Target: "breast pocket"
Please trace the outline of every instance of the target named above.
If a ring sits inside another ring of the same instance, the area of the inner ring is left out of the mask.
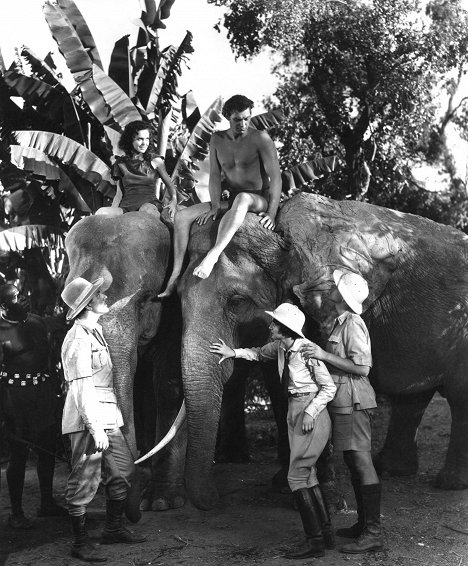
[[[94,347],[92,349],[92,369],[95,370],[99,369],[106,365],[108,356],[106,348],[104,347],[100,348]]]
[[[343,348],[341,336],[331,335],[328,339],[328,346],[327,351],[331,352],[331,353],[339,355]]]

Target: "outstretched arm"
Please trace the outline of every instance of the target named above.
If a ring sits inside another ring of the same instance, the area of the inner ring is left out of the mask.
[[[221,196],[221,167],[218,160],[217,153],[218,136],[215,132],[210,139],[210,150],[209,154],[210,164],[209,189],[211,208],[208,212],[202,214],[195,220],[198,224],[203,225],[211,218],[215,220],[219,212]]]
[[[268,208],[266,213],[259,213],[263,217],[260,224],[269,229],[274,229],[275,225],[275,220],[280,200],[282,183],[281,182],[281,173],[276,149],[272,140],[266,132],[260,132],[260,136],[259,151],[265,171],[268,176],[270,181],[269,200]]]

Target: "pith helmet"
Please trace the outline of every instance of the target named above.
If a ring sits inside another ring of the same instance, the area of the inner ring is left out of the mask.
[[[67,284],[62,292],[61,296],[64,302],[70,307],[66,317],[68,321],[75,318],[89,303],[94,296],[104,283],[104,278],[100,277],[92,283],[81,277],[78,277]]]
[[[368,296],[369,292],[368,285],[366,281],[363,277],[356,273],[348,271],[343,271],[338,269],[333,272],[333,277],[336,285],[345,302],[355,313],[360,314],[363,312],[362,304]]]
[[[305,321],[305,316],[301,310],[296,306],[289,303],[282,303],[273,311],[264,311],[269,315],[282,324],[294,332],[304,338],[302,331]]]

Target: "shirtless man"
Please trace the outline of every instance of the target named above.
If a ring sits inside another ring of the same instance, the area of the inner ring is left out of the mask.
[[[210,202],[202,203],[178,211],[175,218],[174,245],[174,267],[165,291],[158,295],[159,298],[167,297],[175,291],[188,244],[191,226],[195,220],[201,226],[210,219],[215,220],[219,214],[225,213],[219,225],[216,243],[193,273],[197,277],[204,279],[208,277],[221,254],[243,222],[248,211],[256,213],[261,217],[260,222],[266,229],[273,230],[281,192],[281,176],[276,149],[273,142],[267,133],[249,127],[253,102],[242,95],[235,95],[225,102],[222,113],[229,121],[230,126],[227,130],[213,133],[210,144],[210,177],[209,182]],[[229,201],[221,201],[222,181],[226,184],[230,194]]]

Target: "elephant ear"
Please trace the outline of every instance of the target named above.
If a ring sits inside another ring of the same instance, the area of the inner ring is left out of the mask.
[[[311,194],[300,194],[284,204],[279,217],[278,227],[284,231],[285,238],[299,258],[298,266],[300,270],[299,281],[297,272],[293,269],[285,282],[286,286],[290,285],[306,311],[316,319],[323,321],[330,316],[322,302],[322,295],[328,293],[333,283],[333,270],[338,269],[347,269],[360,274],[368,281],[370,294],[364,305],[365,309],[380,296],[397,265],[399,255],[404,243],[395,233],[393,228],[385,222],[385,210],[362,203],[347,201],[335,201]]]

